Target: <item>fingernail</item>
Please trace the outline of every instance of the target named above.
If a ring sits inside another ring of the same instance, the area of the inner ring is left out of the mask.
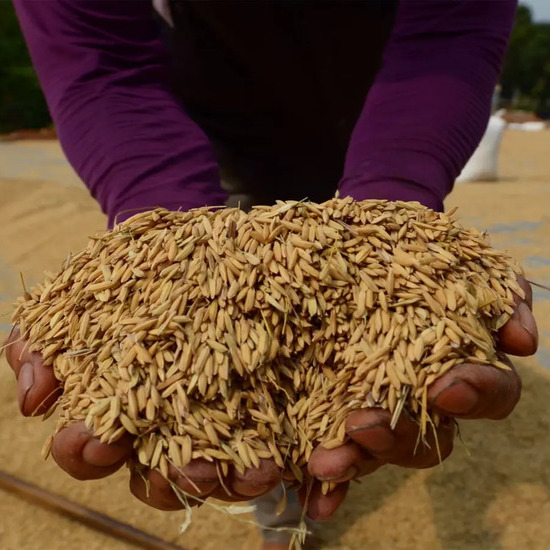
[[[321,481],[341,482],[348,481],[354,478],[358,473],[358,468],[352,465],[341,474],[337,476],[332,476],[318,477],[317,479]]]
[[[373,453],[383,453],[390,450],[395,446],[396,440],[395,436],[387,424],[382,424],[378,423],[373,425],[361,426],[347,430],[348,434],[357,442]]]
[[[471,413],[478,405],[480,397],[478,392],[473,386],[462,380],[456,380],[441,391],[434,399],[433,403],[439,409],[450,414],[458,414],[462,415]]]
[[[215,484],[219,483],[219,479],[217,478],[203,477],[195,477],[179,476],[180,477],[189,481],[196,484]]]
[[[82,450],[82,459],[88,464],[95,467],[109,467],[114,465],[121,461],[129,452],[119,448],[108,447],[97,439],[93,438],[88,441],[84,446]]]
[[[255,498],[267,492],[274,487],[267,485],[259,486],[261,485],[249,485],[245,483],[234,482],[231,486],[230,494],[237,495],[249,498]]]
[[[24,403],[28,392],[34,384],[34,366],[30,363],[24,363],[21,368],[19,372],[18,381],[18,401],[20,409],[23,410],[24,408]]]
[[[538,332],[536,322],[532,312],[529,307],[525,302],[521,302],[517,310],[519,321],[522,326],[532,337],[535,342],[538,342]]]

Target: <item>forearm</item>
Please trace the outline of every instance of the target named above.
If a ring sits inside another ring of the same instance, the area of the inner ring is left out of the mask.
[[[141,89],[112,91],[95,106],[92,101],[85,105],[86,93],[77,94],[78,98],[64,114],[57,116],[60,140],[68,158],[109,217],[110,225],[116,217],[119,222],[133,214],[135,210],[159,206],[174,210],[222,204],[227,196],[220,188],[217,163],[211,147],[205,135],[178,107],[165,91],[148,89],[138,96]]]
[[[203,132],[187,115],[171,94],[166,84],[164,51],[152,15],[150,2],[114,2],[57,0],[53,2],[36,2],[28,0],[15,0],[16,9],[62,145],[68,159],[112,221],[123,210],[162,206],[173,209],[182,209],[224,203],[225,193],[220,189],[217,163],[211,145]]]
[[[490,1],[416,2],[407,0],[401,2],[394,29],[385,53],[383,66],[367,98],[349,144],[344,174],[340,187],[341,193],[358,199],[373,198],[416,200],[434,209],[442,210],[444,197],[451,191],[454,181],[482,138],[490,114],[491,98],[496,84],[515,13],[516,0]]]

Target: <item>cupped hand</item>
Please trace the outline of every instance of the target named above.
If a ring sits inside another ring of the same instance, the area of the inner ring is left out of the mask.
[[[427,433],[425,444],[417,445],[419,426],[403,414],[396,427],[391,429],[389,412],[379,409],[364,409],[350,413],[346,422],[349,439],[345,445],[331,450],[316,448],[308,464],[308,473],[314,480],[313,485],[299,490],[303,504],[308,494],[308,516],[320,520],[330,517],[344,500],[350,481],[373,472],[385,463],[414,468],[427,468],[437,464],[451,453],[455,429],[454,419],[469,419],[478,418],[501,419],[510,414],[520,397],[522,382],[510,362],[511,370],[507,371],[488,366],[463,364],[454,368],[432,384],[428,392],[429,405],[440,414],[441,420],[436,432]],[[52,454],[59,466],[77,479],[95,479],[109,476],[126,463],[137,464],[133,451],[133,439],[129,436],[111,444],[104,444],[95,439],[82,422],[61,430],[53,439]],[[243,475],[232,469],[222,485],[219,480],[217,464],[197,459],[182,470],[170,468],[170,480],[188,494],[202,499],[209,496],[228,501],[242,501],[264,494],[276,486],[281,481],[281,472],[272,461],[262,460],[260,468],[247,470]],[[51,368],[43,365],[40,354],[30,352],[15,330],[8,340],[6,349],[7,359],[17,378],[18,401],[22,413],[27,416],[41,415],[55,402],[61,390]],[[526,294],[525,299],[517,298],[515,314],[499,332],[499,348],[501,352],[521,356],[531,355],[536,351],[538,340],[536,324],[531,311],[532,299],[530,286],[521,278],[520,283]],[[131,468],[130,488],[135,496],[149,505],[163,510],[175,510],[183,506],[173,491],[170,483],[157,472],[141,468]],[[336,482],[336,488],[326,495],[321,490],[321,481]]]
[[[226,501],[242,501],[259,496],[269,491],[281,482],[281,471],[272,460],[261,460],[260,467],[246,470],[242,474],[230,467],[228,475],[220,482],[218,464],[201,459],[194,460],[182,470],[171,466],[169,470],[170,482],[158,472],[139,466],[133,448],[133,437],[128,435],[111,444],[102,443],[91,434],[81,421],[64,429],[54,436],[51,452],[58,465],[73,477],[80,480],[98,479],[111,475],[127,463],[131,465],[130,488],[135,496],[148,505],[163,510],[180,510],[183,506],[172,488],[173,483],[190,496],[202,499],[212,497]],[[29,351],[27,343],[21,339],[19,331],[14,330],[6,343],[6,357],[17,378],[17,393],[20,410],[26,416],[35,416],[44,414],[60,395],[61,389],[51,367],[44,365],[39,353]],[[200,501],[190,499],[188,504],[195,504]]]
[[[511,367],[509,371],[490,366],[467,364],[458,365],[433,383],[428,390],[428,400],[430,408],[438,412],[441,420],[436,432],[428,431],[425,443],[418,444],[419,425],[402,413],[394,431],[390,427],[391,415],[383,409],[364,409],[350,413],[346,421],[348,440],[343,446],[329,450],[318,447],[312,454],[308,464],[308,473],[314,481],[310,489],[302,488],[299,493],[303,504],[306,500],[306,494],[309,489],[308,505],[308,515],[313,519],[321,520],[329,518],[343,502],[351,480],[373,472],[384,464],[392,464],[411,468],[427,468],[437,464],[452,452],[455,429],[455,419],[503,419],[511,413],[520,398],[521,381],[515,369],[507,358],[501,359]],[[500,330],[498,336],[498,348],[500,352],[520,356],[527,356],[535,353],[538,343],[537,327],[532,312],[532,294],[530,285],[521,277],[518,281],[525,292],[525,299],[517,297],[514,315]],[[334,490],[324,495],[321,489],[321,481],[330,481],[337,484]]]

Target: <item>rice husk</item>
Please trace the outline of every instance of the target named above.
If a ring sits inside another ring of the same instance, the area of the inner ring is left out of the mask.
[[[129,432],[140,464],[168,475],[169,467],[182,468],[193,459],[219,460],[225,473],[230,464],[241,472],[271,458],[301,479],[300,471],[317,445],[332,449],[346,441],[345,420],[351,410],[377,406],[391,411],[394,425],[403,413],[417,421],[423,438],[430,423],[437,424],[438,416],[427,408],[427,389],[437,378],[459,363],[470,363],[506,369],[495,348],[495,335],[513,313],[515,295],[524,297],[516,279],[522,271],[509,256],[490,247],[486,234],[460,226],[454,213],[437,213],[416,203],[336,198],[321,204],[304,201],[279,202],[273,206],[257,206],[247,213],[236,208],[198,209],[178,213],[160,209],[136,215],[109,231],[92,236],[85,250],[70,255],[59,270],[18,300],[13,319],[32,350],[41,352],[45,365],[51,365],[64,390],[55,405],[60,413],[56,431],[81,420],[104,442],[114,442]]]

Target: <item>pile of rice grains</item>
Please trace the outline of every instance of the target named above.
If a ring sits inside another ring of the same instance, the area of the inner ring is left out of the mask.
[[[193,459],[218,460],[224,476],[231,464],[239,471],[259,465],[260,459],[273,458],[279,467],[299,472],[317,444],[331,449],[346,441],[344,420],[350,411],[366,407],[382,407],[393,413],[393,423],[404,411],[419,423],[423,436],[437,417],[427,409],[427,387],[453,366],[464,362],[508,368],[496,358],[494,335],[513,313],[514,294],[524,295],[516,280],[520,270],[507,255],[491,248],[483,234],[460,226],[452,214],[437,213],[416,203],[334,198],[322,204],[292,201],[256,207],[247,213],[237,208],[197,209],[188,212],[152,211],[136,215],[111,231],[92,236],[86,249],[68,257],[60,271],[19,300],[13,319],[33,351],[37,349],[62,383],[63,393],[55,406],[61,411],[57,430],[81,420],[104,442],[113,442],[128,432],[135,436],[135,450],[140,463],[167,475],[169,464],[182,468]]]

